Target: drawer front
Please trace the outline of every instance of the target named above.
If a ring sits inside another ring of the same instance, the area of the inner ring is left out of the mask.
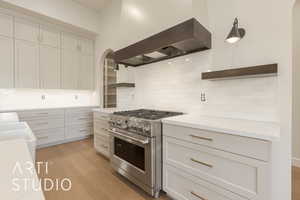
[[[94,137],[94,144],[95,148],[97,151],[98,152],[102,154],[107,157],[109,157],[109,137],[107,135],[103,135],[97,134]]]
[[[64,116],[64,110],[62,109],[52,109],[48,110],[40,110],[28,111],[24,111],[18,112],[18,113],[20,120],[25,121],[33,119],[48,118],[58,118],[56,117],[63,118]]]
[[[44,119],[40,118],[42,119],[28,120],[26,121],[30,127],[33,131],[40,130],[50,129],[57,128],[63,128],[64,126],[64,118],[60,118]]]
[[[82,113],[74,114],[67,116],[66,121],[66,123],[67,125],[76,124],[91,123],[93,120],[93,116],[91,112],[87,113]]]
[[[269,153],[271,148],[271,144],[267,141],[259,140],[243,137],[221,133],[196,129],[164,124],[163,127],[163,132],[164,136],[172,137],[191,142],[197,144],[203,145],[214,148],[233,153],[247,156],[253,158],[265,161],[269,161],[270,157]]]
[[[94,112],[93,116],[94,114],[94,119],[105,121],[108,121],[109,119],[109,114],[107,113]]]
[[[37,140],[37,145],[43,145],[60,141],[63,141],[64,139],[64,128],[60,128],[56,129],[51,129],[47,130],[35,131],[35,133]]]
[[[67,126],[66,129],[66,138],[69,139],[79,137],[83,137],[88,136],[92,134],[93,134],[93,130],[92,123],[89,123],[81,125],[77,125]]]
[[[264,162],[249,158],[213,149],[203,146],[201,146],[172,138],[164,137],[164,163],[172,165],[186,171],[186,172],[234,192],[248,198],[251,198],[264,195],[267,188],[266,184],[268,164]]]
[[[91,111],[95,108],[93,107],[89,107],[85,108],[74,108],[66,109],[66,116],[81,114],[93,113],[93,111]]]
[[[200,179],[197,180],[181,171],[180,171],[173,167],[166,165],[164,169],[164,184],[163,182],[164,187],[164,191],[166,191],[168,195],[177,200],[247,200],[235,194],[217,187],[211,184]]]
[[[109,127],[109,125],[107,121],[97,120],[99,119],[94,119],[94,130],[95,132],[104,133],[108,131],[106,131]]]

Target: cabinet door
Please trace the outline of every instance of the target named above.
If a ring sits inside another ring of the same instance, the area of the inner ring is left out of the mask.
[[[13,17],[8,15],[2,14],[1,12],[0,17],[0,35],[9,37],[13,37]]]
[[[82,53],[90,55],[94,55],[94,44],[92,40],[86,39],[82,39],[78,42],[80,43],[79,47],[80,45],[80,49]]]
[[[74,35],[68,34],[66,33],[62,33],[62,48],[68,50],[74,51],[78,51],[78,38]]]
[[[39,48],[38,44],[30,42],[18,40],[16,40],[15,43],[15,71],[16,83],[16,87],[21,88],[39,88]]]
[[[62,50],[62,88],[65,89],[78,89],[78,79],[79,61],[79,53],[75,51]]]
[[[48,89],[59,89],[60,87],[60,73],[61,69],[60,64],[60,49],[49,46],[41,45],[40,48],[40,78],[41,88]]]
[[[39,39],[39,25],[26,20],[20,19],[17,18],[15,21],[15,38],[18,39],[33,42],[37,43]]]
[[[94,56],[81,54],[80,58],[79,75],[78,89],[85,90],[90,90],[94,89]]]
[[[0,36],[0,53],[1,57],[0,62],[0,88],[10,88],[14,87],[14,73],[13,54],[14,56],[13,47],[13,39]]]
[[[46,45],[54,47],[60,47],[60,32],[58,30],[52,29],[52,28],[41,25],[40,27],[41,37],[41,43],[42,45]]]

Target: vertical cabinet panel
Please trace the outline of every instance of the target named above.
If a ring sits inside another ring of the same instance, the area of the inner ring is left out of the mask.
[[[60,88],[61,74],[60,53],[60,49],[48,46],[42,45],[40,47],[40,80],[41,88],[48,89],[56,89]]]
[[[13,37],[13,17],[8,15],[2,14],[0,12],[0,35],[9,37]]]
[[[40,28],[41,39],[41,43],[42,45],[46,45],[59,48],[60,46],[60,32],[54,29],[52,29],[48,27],[41,25]]]
[[[39,88],[39,45],[31,42],[16,40],[15,43],[15,69],[16,87],[19,88]]]
[[[85,39],[81,39],[79,42],[80,49],[82,53],[90,55],[93,55],[94,53],[94,48],[93,41],[91,40]]]
[[[78,38],[74,35],[69,34],[65,33],[62,33],[62,49],[74,51],[78,51]]]
[[[14,63],[13,58],[14,60],[13,54],[14,56],[13,47],[13,39],[0,36],[0,53],[1,57],[0,62],[0,88],[13,88],[14,86]]]
[[[75,51],[62,50],[62,88],[65,89],[78,89],[78,82],[79,64],[79,53]]]
[[[37,43],[39,40],[39,25],[22,19],[16,18],[15,21],[15,38],[18,39],[33,42]]]
[[[94,56],[81,54],[80,58],[79,75],[78,85],[78,89],[83,90],[90,90],[94,89]]]

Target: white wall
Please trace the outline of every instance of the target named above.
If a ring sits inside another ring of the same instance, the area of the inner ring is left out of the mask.
[[[294,165],[296,165],[300,167],[300,3],[298,2],[297,2],[294,9],[293,16],[293,69],[294,67],[293,76],[293,128],[293,151]]]
[[[152,108],[177,110],[229,117],[234,117],[258,120],[275,121],[280,122],[282,138],[280,142],[274,144],[272,159],[274,163],[272,174],[272,200],[291,199],[291,173],[290,169],[291,163],[291,93],[292,85],[291,28],[292,0],[267,0],[263,1],[257,0],[247,1],[233,0],[221,1],[217,0],[157,1],[139,0],[123,0],[121,16],[114,24],[120,24],[120,29],[110,36],[119,41],[117,46],[113,43],[112,47],[123,47],[139,40],[193,16],[209,28],[213,35],[213,50],[173,59],[169,65],[170,60],[133,69],[121,70],[118,74],[118,79],[135,79],[136,89],[119,89],[118,94],[118,103],[120,107],[133,107],[137,105]],[[201,71],[214,70],[234,67],[249,66],[268,63],[279,63],[279,76],[275,77],[221,81],[201,81]],[[226,44],[224,40],[232,25],[233,20],[238,15],[240,23],[247,31],[246,37],[239,43],[233,46]],[[208,101],[204,103],[200,103],[200,94],[202,90],[206,92]],[[128,78],[128,74],[134,74],[134,78]]]

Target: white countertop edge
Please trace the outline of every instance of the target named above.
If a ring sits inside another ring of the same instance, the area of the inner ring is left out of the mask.
[[[181,119],[175,119],[179,117],[170,117],[172,118],[167,118],[162,120],[163,123],[177,126],[181,126],[189,128],[199,129],[204,130],[211,131],[233,135],[241,136],[242,137],[246,137],[254,139],[264,140],[268,141],[275,142],[280,140],[280,133],[279,129],[276,133],[269,135],[271,134],[263,134],[255,132],[249,132],[238,130],[227,128],[221,128],[216,126],[212,126],[204,125],[199,123],[191,122],[184,122],[179,120]],[[264,122],[259,121],[243,120],[246,121],[262,123]],[[238,121],[243,119],[237,119],[237,121]],[[268,124],[268,121],[264,123]]]
[[[1,110],[0,108],[0,113],[13,112],[30,111],[40,110],[44,110],[61,109],[68,109],[85,108],[98,108],[101,106],[97,105],[81,105],[76,106],[62,106],[54,107],[56,106],[48,107],[43,107],[27,108],[21,108],[13,109]]]

